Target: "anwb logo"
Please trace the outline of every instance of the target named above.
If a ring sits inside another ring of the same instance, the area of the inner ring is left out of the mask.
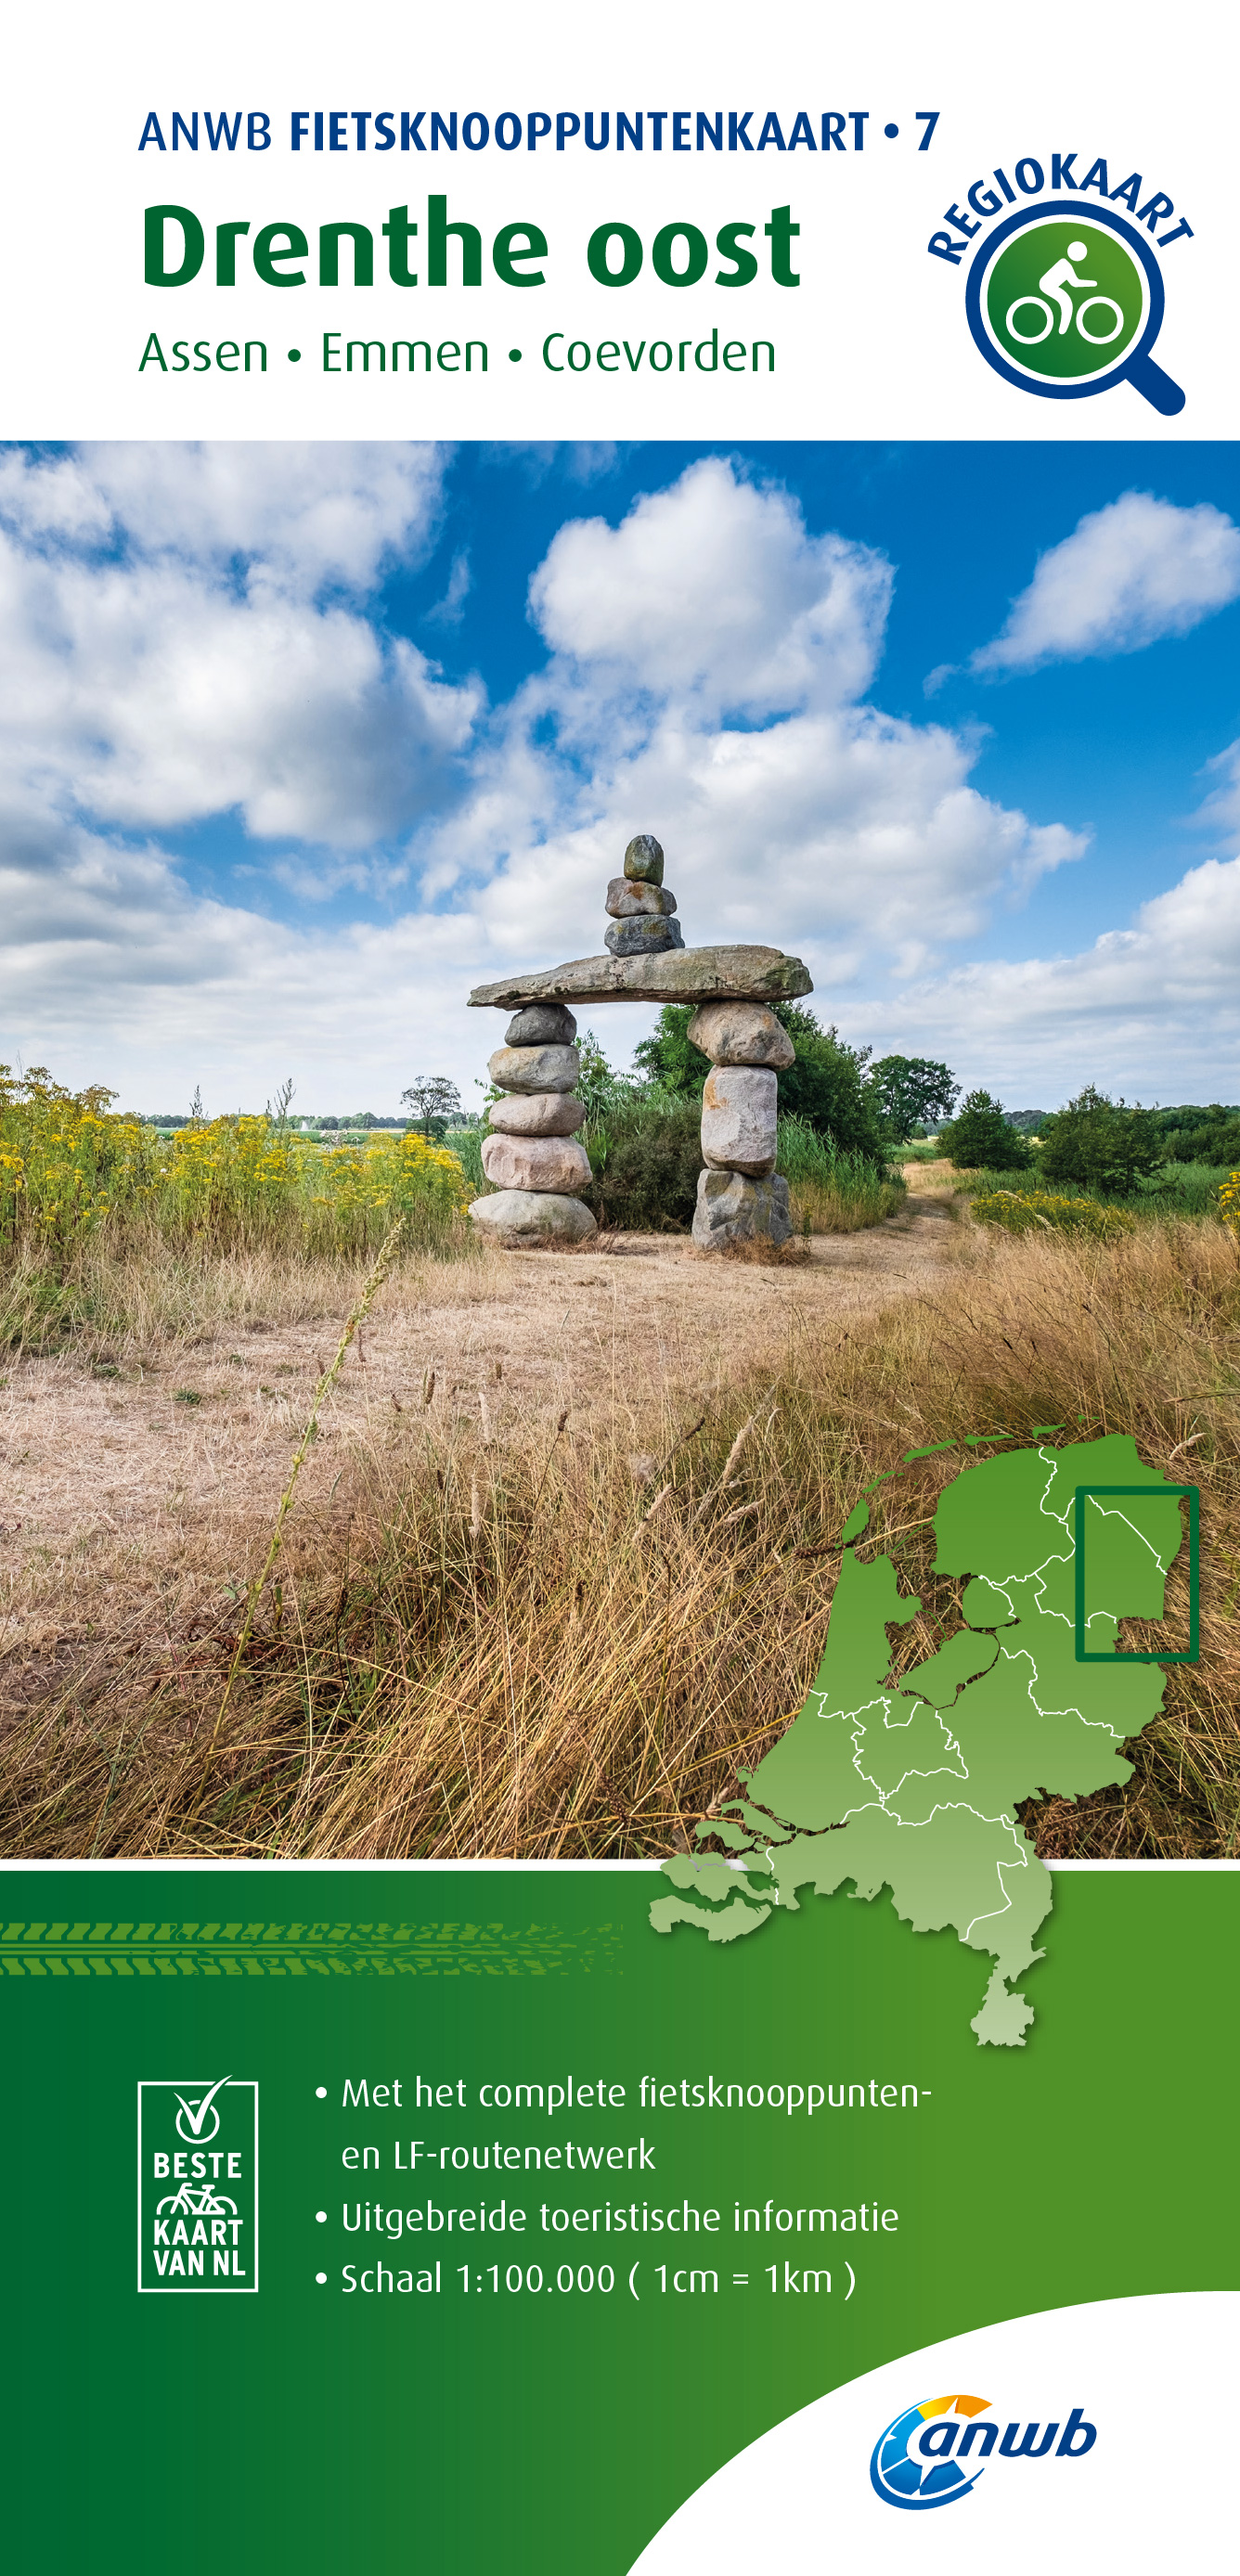
[[[994,2452],[1002,2459],[1079,2459],[1092,2449],[1098,2435],[1078,2406],[1056,2421],[1010,2422],[1002,2433],[986,2399],[959,2393],[927,2401],[900,2414],[881,2435],[871,2456],[870,2475],[874,2492],[887,2503],[905,2510],[929,2510],[968,2495]]]
[[[140,2292],[252,2292],[258,2289],[258,2087],[255,2081],[228,2076],[213,2080],[143,2080],[138,2085],[138,2288]]]

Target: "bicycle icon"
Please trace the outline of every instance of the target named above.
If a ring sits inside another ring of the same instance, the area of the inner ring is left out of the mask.
[[[169,2213],[184,2217],[203,2218],[237,2217],[237,2204],[233,2199],[217,2192],[213,2183],[208,2181],[196,2185],[187,2180],[181,2183],[177,2192],[161,2199],[157,2205],[157,2217]]]
[[[1009,305],[1004,322],[1009,335],[1023,347],[1037,346],[1056,331],[1061,338],[1074,328],[1091,348],[1106,346],[1118,339],[1127,325],[1124,310],[1114,297],[1098,293],[1087,295],[1074,307],[1073,290],[1098,287],[1098,279],[1078,274],[1076,264],[1088,257],[1087,245],[1081,241],[1070,241],[1063,256],[1037,279],[1041,294],[1021,294]],[[1103,311],[1111,318],[1107,329],[1086,329],[1086,315]],[[1015,316],[1028,310],[1037,313],[1040,326],[1030,330],[1018,326]]]

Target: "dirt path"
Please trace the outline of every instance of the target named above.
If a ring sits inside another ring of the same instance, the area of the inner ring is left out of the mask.
[[[315,1323],[269,1323],[163,1350],[157,1364],[105,1372],[72,1355],[11,1360],[0,1383],[0,1710],[18,1710],[97,1657],[184,1638],[196,1623],[230,1613],[261,1557],[317,1378],[334,1351],[343,1318],[327,1315]],[[909,1212],[861,1234],[815,1238],[806,1264],[775,1269],[695,1258],[683,1238],[625,1236],[616,1249],[567,1257],[493,1253],[480,1265],[431,1266],[391,1286],[345,1368],[299,1486],[293,1560],[344,1536],[350,1464],[360,1450],[381,1451],[389,1468],[420,1431],[427,1393],[433,1422],[486,1413],[498,1437],[517,1418],[548,1424],[563,1410],[626,1414],[636,1435],[658,1397],[709,1396],[745,1363],[776,1362],[793,1329],[823,1330],[922,1288],[965,1255],[967,1241],[931,1194],[939,1174],[913,1167]]]

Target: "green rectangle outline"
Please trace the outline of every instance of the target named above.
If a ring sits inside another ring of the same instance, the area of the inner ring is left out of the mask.
[[[1074,1491],[1075,1592],[1074,1611],[1075,1660],[1082,1663],[1127,1660],[1145,1663],[1197,1663],[1200,1658],[1200,1588],[1199,1555],[1200,1489],[1195,1485],[1147,1484],[1139,1485],[1077,1485]],[[1097,1495],[1189,1499],[1189,1648],[1182,1652],[1154,1652],[1115,1648],[1108,1653],[1091,1653],[1085,1649],[1085,1569],[1084,1558],[1085,1500]]]

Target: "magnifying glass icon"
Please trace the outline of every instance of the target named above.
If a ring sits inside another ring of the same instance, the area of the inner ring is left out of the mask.
[[[1009,216],[978,247],[966,281],[966,310],[973,338],[988,363],[1007,381],[1026,391],[1056,399],[1082,398],[1127,381],[1162,415],[1172,417],[1184,409],[1186,394],[1149,355],[1162,323],[1165,298],[1161,271],[1149,242],[1109,209],[1061,199],[1038,204]]]

